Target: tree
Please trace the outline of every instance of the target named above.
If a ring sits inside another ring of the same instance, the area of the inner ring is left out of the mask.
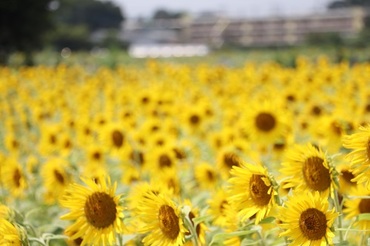
[[[331,9],[345,8],[352,7],[357,7],[355,6],[364,7],[370,7],[370,1],[368,0],[336,0],[330,3],[329,2],[328,8]]]
[[[52,42],[55,48],[60,49],[64,47],[69,47],[73,49],[90,49],[92,45],[90,41],[90,37],[92,33],[102,29],[119,30],[125,18],[120,8],[109,1],[85,0],[59,0],[59,6],[54,15],[54,19],[56,24],[56,29],[52,36]]]
[[[0,0],[0,64],[6,65],[10,54],[16,51],[24,52],[26,58],[25,62],[28,66],[33,64],[32,53],[41,47],[45,40],[44,38],[46,33],[52,26],[49,9],[48,8],[50,0]]]
[[[182,17],[186,15],[186,13],[184,12],[175,12],[169,11],[165,9],[157,9],[154,13],[152,18],[155,19],[177,19]]]

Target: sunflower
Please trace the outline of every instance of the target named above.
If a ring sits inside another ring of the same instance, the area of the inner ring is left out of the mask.
[[[195,226],[196,237],[197,237],[200,244],[202,245],[206,245],[206,241],[205,234],[208,229],[204,222],[200,222],[195,225],[193,219],[195,219],[199,217],[200,213],[198,208],[193,206],[190,200],[185,200],[184,203],[187,206],[189,206],[190,210],[188,215],[193,227]],[[192,242],[193,241],[188,241],[184,244],[188,246],[194,245],[192,243]],[[190,232],[187,232],[186,235],[190,235]]]
[[[355,218],[361,214],[370,213],[370,195],[370,191],[365,188],[367,187],[359,186],[357,190],[350,195],[357,195],[353,198],[344,200],[344,205],[343,214],[344,212],[346,220],[351,220]],[[354,226],[368,232],[369,234],[370,228],[370,220],[357,220],[354,222]],[[356,198],[356,196],[363,196],[361,197]]]
[[[333,168],[329,166],[329,162],[328,159],[321,149],[316,147],[309,143],[305,145],[296,145],[287,151],[285,156],[285,160],[282,164],[281,172],[287,179],[283,188],[291,188],[299,190],[320,191],[324,196],[328,196],[333,189],[334,185],[333,178],[331,174],[333,172]]]
[[[10,192],[14,197],[20,197],[24,195],[24,192],[27,186],[26,178],[23,169],[16,159],[15,157],[10,157],[5,160],[3,167],[0,169],[1,171],[1,175],[2,181],[4,185]]]
[[[79,238],[83,239],[80,245],[112,245],[116,243],[116,233],[123,233],[124,227],[122,220],[123,216],[123,207],[119,205],[120,196],[115,196],[116,187],[116,183],[112,185],[109,178],[108,178],[97,185],[92,179],[82,178],[81,179],[88,187],[75,183],[70,185],[67,189],[60,202],[63,207],[70,209],[70,212],[62,216],[61,219],[74,221],[75,222],[66,229],[66,233],[74,240]]]
[[[50,159],[42,166],[41,174],[44,184],[45,189],[46,187],[46,192],[45,196],[46,202],[51,203],[55,202],[55,200],[59,199],[62,195],[65,189],[69,184],[71,180],[71,176],[68,171],[70,167],[66,160],[61,158],[55,157]]]
[[[4,219],[1,218],[0,221],[0,245],[9,245],[14,246],[29,245],[24,243],[18,230],[15,226],[8,221]]]
[[[240,166],[242,162],[242,158],[240,157],[240,153],[232,146],[229,145],[224,147],[217,153],[217,162],[216,164],[220,173],[222,178],[228,178],[230,175],[230,170],[235,166]]]
[[[155,173],[168,169],[175,168],[177,165],[178,161],[175,152],[171,149],[173,148],[161,147],[154,147],[150,149],[150,152],[147,152],[147,163],[148,165],[144,168],[149,169],[150,173]]]
[[[254,215],[256,215],[255,224],[257,224],[268,215],[275,202],[275,190],[274,190],[266,168],[265,167],[251,164],[243,164],[239,167],[234,166],[230,172],[232,176],[228,181],[230,185],[229,190],[230,197],[229,198],[232,205],[238,212],[238,216],[244,221],[250,218]]]
[[[127,144],[127,136],[125,126],[123,122],[110,122],[112,123],[108,123],[102,127],[102,133],[101,137],[103,141],[103,143],[107,145],[108,149],[112,151],[111,153],[114,155],[119,155],[125,148]]]
[[[131,188],[128,194],[127,198],[128,206],[132,214],[137,215],[139,214],[138,207],[141,202],[148,197],[148,195],[152,193],[153,194],[157,195],[162,193],[166,195],[173,195],[172,190],[168,189],[168,188],[165,184],[156,182],[152,182],[148,183],[148,182],[141,181],[134,184]]]
[[[257,101],[250,105],[250,108],[246,111],[241,123],[244,125],[243,129],[248,136],[249,136],[251,141],[262,145],[266,145],[271,144],[278,140],[289,132],[289,120],[288,114],[284,107],[279,104],[278,102],[266,101]]]
[[[147,195],[138,206],[140,213],[140,219],[143,224],[140,230],[141,233],[148,233],[142,241],[144,245],[163,246],[172,246],[183,245],[187,231],[184,225],[180,211],[177,205],[169,198],[162,194],[147,193]]]
[[[284,231],[278,236],[286,236],[292,241],[292,245],[322,245],[327,243],[331,246],[334,235],[331,229],[335,219],[338,215],[334,208],[329,211],[329,204],[327,199],[323,199],[318,192],[310,193],[312,192],[306,192],[304,193],[296,194],[290,197],[286,202],[284,206],[280,208],[280,212],[278,218],[281,222],[280,225]]]
[[[339,177],[339,188],[338,193],[344,195],[342,194],[352,195],[353,193],[358,187],[357,183],[352,180],[356,177],[354,175],[350,170],[350,166],[346,163],[342,163],[344,164],[338,165],[337,169],[339,174],[338,179]]]
[[[366,186],[370,189],[370,129],[370,124],[359,127],[359,131],[353,134],[344,136],[343,142],[343,146],[348,149],[353,149],[346,157],[350,162],[351,167],[351,171],[354,176],[357,176],[352,180],[360,184],[364,184]]]
[[[228,195],[225,189],[218,189],[212,194],[210,199],[206,202],[209,206],[208,212],[206,213],[212,217],[212,224],[223,227],[229,227],[231,223],[232,225],[237,218],[237,214],[233,207],[231,207]]]
[[[219,180],[218,173],[215,167],[212,165],[206,162],[201,162],[194,167],[194,175],[197,182],[201,188],[206,189],[212,189],[215,187]]]

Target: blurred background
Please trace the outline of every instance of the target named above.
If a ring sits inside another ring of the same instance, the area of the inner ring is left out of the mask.
[[[142,58],[177,59],[186,57],[189,62],[196,57],[213,56],[212,61],[234,64],[249,59],[259,60],[272,59],[285,65],[293,65],[296,57],[303,54],[310,56],[325,54],[335,61],[349,60],[350,62],[369,61],[370,21],[370,0],[318,0],[301,2],[289,0],[283,1],[267,0],[255,1],[221,0],[215,1],[207,0],[198,2],[155,0],[148,1],[142,0],[129,1],[122,0],[0,0],[0,64],[13,66],[42,64],[51,65],[62,63],[85,63],[94,62],[112,67],[124,63],[135,63]]]

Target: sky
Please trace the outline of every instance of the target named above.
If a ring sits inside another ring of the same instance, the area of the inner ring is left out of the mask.
[[[125,14],[127,18],[147,17],[151,17],[156,9],[162,8],[173,11],[182,11],[184,10],[195,15],[205,11],[213,11],[223,13],[229,16],[242,17],[259,17],[275,15],[298,15],[317,12],[324,12],[327,4],[334,0],[311,0],[307,1],[293,0],[111,0],[123,8]]]

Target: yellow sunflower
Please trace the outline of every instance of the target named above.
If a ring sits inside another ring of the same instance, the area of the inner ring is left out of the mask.
[[[268,215],[275,202],[275,190],[274,190],[266,168],[262,166],[250,164],[243,164],[239,167],[234,166],[230,172],[232,176],[228,181],[230,183],[229,192],[230,196],[229,198],[232,205],[238,212],[238,216],[244,221],[250,218],[254,215],[256,215],[255,224],[257,224]]]
[[[204,222],[200,222],[195,225],[193,219],[198,218],[200,214],[199,210],[198,208],[193,206],[190,200],[185,200],[184,203],[187,206],[189,206],[190,210],[188,215],[193,227],[195,226],[195,231],[198,242],[199,240],[200,245],[206,245],[206,239],[205,234],[208,229]],[[193,245],[192,242],[193,241],[188,241],[183,245],[189,246]],[[190,232],[187,232],[186,235],[190,235]]]
[[[66,191],[60,202],[63,207],[70,209],[70,212],[62,216],[61,219],[74,221],[75,222],[66,229],[66,234],[70,236],[73,240],[80,238],[83,239],[80,245],[112,245],[116,243],[116,233],[123,233],[124,227],[122,220],[123,216],[123,207],[119,205],[120,195],[115,195],[117,183],[112,185],[109,178],[103,182],[96,184],[92,179],[80,178],[88,187],[75,183],[70,185]]]
[[[45,198],[47,203],[52,203],[59,199],[62,196],[65,189],[71,181],[71,176],[68,171],[70,167],[66,160],[61,158],[55,157],[50,159],[42,166],[41,175],[46,191]]]
[[[305,145],[296,145],[287,151],[285,156],[285,160],[282,164],[281,172],[286,178],[283,188],[292,188],[300,191],[305,190],[314,191],[318,191],[327,197],[333,189],[334,185],[332,174],[333,170],[329,165],[328,159],[322,150],[309,143]]]
[[[305,193],[296,194],[290,197],[280,211],[278,218],[281,221],[280,226],[285,231],[281,233],[280,236],[287,236],[291,243],[290,245],[307,245],[318,246],[327,244],[332,246],[332,241],[334,234],[331,228],[338,214],[335,209],[329,210],[329,204],[327,199],[323,199],[318,192],[310,193],[312,192],[303,192]]]
[[[144,245],[161,246],[174,246],[183,245],[187,231],[184,225],[180,211],[177,205],[169,198],[161,194],[148,193],[146,197],[142,201],[138,208],[140,212],[140,219],[143,224],[140,230],[143,233],[148,233],[142,241]]]
[[[218,173],[215,167],[212,165],[206,162],[202,162],[194,166],[194,175],[197,182],[202,189],[212,189],[216,186],[219,181]]]
[[[289,119],[288,114],[284,107],[279,104],[278,102],[266,101],[257,101],[250,105],[243,118],[241,124],[243,124],[245,133],[249,136],[251,141],[257,143],[264,145],[272,144],[278,140],[289,132]]]
[[[103,141],[103,143],[107,145],[107,148],[112,152],[110,153],[116,156],[123,152],[127,144],[127,135],[124,123],[122,122],[112,122],[105,125],[102,128],[102,133],[101,137]]]
[[[234,223],[237,219],[237,214],[233,207],[231,207],[228,195],[225,189],[218,189],[212,194],[210,199],[206,202],[209,206],[209,210],[208,208],[207,214],[211,216],[212,220],[212,224],[223,227],[229,227],[231,223],[236,225],[236,223]]]
[[[3,184],[9,191],[14,197],[20,197],[24,195],[24,192],[27,186],[26,178],[23,169],[16,159],[15,157],[10,157],[5,159],[3,167],[0,169],[1,171],[1,177]]]
[[[356,191],[351,194],[353,195],[357,195],[352,198],[344,200],[344,205],[343,214],[344,212],[346,220],[351,220],[362,214],[365,214],[370,213],[370,191],[365,187],[361,186],[360,185]],[[368,233],[370,233],[370,220],[369,220],[363,219],[365,220],[359,220],[354,222],[354,226]],[[356,196],[359,196],[358,199]]]
[[[354,174],[350,171],[350,167],[348,164],[344,163],[340,165],[338,165],[337,169],[339,174],[338,179],[339,177],[339,188],[338,190],[339,194],[343,195],[344,194],[348,195],[352,195],[353,193],[358,187],[357,183],[354,181],[352,180],[355,178]]]
[[[346,157],[350,162],[351,167],[351,171],[356,177],[352,180],[360,184],[365,184],[370,190],[370,124],[359,127],[359,131],[353,134],[344,136],[343,142],[343,146],[348,149],[352,150]]]
[[[227,179],[230,175],[230,170],[235,166],[240,166],[242,162],[242,158],[240,156],[240,152],[236,150],[234,146],[232,146],[228,145],[219,150],[217,154],[217,162],[216,164],[220,173],[222,178]]]
[[[28,245],[25,241],[24,243],[19,232],[15,226],[8,221],[4,219],[1,218],[0,221],[0,245],[13,246],[17,246]]]

